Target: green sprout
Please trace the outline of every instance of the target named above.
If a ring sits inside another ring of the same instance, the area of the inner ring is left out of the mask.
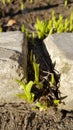
[[[64,30],[65,32],[69,31],[69,21],[66,17],[64,25]]]
[[[23,11],[25,6],[23,0],[21,3],[21,11]]]
[[[8,3],[11,3],[11,0],[7,0]]]
[[[33,55],[33,67],[35,75],[35,83],[38,83],[39,81],[39,64],[36,63],[35,55]]]
[[[42,103],[41,103],[37,101],[35,104],[35,110],[37,106],[37,109],[38,107],[40,111],[42,111],[45,110],[43,111],[47,110],[47,103],[46,102]]]
[[[53,99],[53,104],[56,105],[58,105],[60,102],[60,100],[55,99],[54,101]]]
[[[7,4],[6,3],[6,1],[4,0],[2,0],[3,5]]]
[[[39,39],[44,39],[45,36],[50,35],[57,32],[57,33],[68,32],[72,32],[73,30],[73,11],[71,14],[69,20],[68,18],[64,19],[62,15],[60,14],[57,20],[56,18],[54,10],[52,13],[52,16],[50,20],[48,21],[44,21],[37,19],[36,23],[35,24],[35,30],[36,28],[37,35]]]
[[[33,55],[33,66],[35,78],[34,83],[38,85],[38,87],[42,89],[43,88],[43,84],[39,82],[39,67],[40,65],[36,63],[35,55]]]
[[[37,18],[36,25],[35,23],[35,28],[37,32],[38,37],[39,39],[43,39],[45,34],[46,34],[47,23],[44,21],[42,21]]]
[[[72,33],[73,29],[73,11],[70,16],[70,27],[69,28]]]
[[[33,0],[30,0],[30,3],[33,3]]]
[[[21,27],[21,32],[24,33],[25,32],[27,40],[28,40],[29,36],[29,32],[27,28],[26,28],[24,24],[22,24]]]
[[[19,80],[16,80],[21,86],[24,91],[24,93],[20,94],[16,94],[17,96],[23,99],[24,99],[30,103],[34,101],[34,95],[35,97],[34,93],[31,92],[32,87],[34,84],[34,82],[33,81],[29,81],[26,85],[23,81]]]
[[[0,28],[0,32],[4,31],[3,30],[1,26]]]
[[[64,5],[67,6],[68,4],[68,0],[64,0]]]
[[[23,99],[24,99],[30,103],[34,101],[34,98],[35,94],[31,92],[31,90],[34,84],[35,86],[37,84],[40,88],[44,85],[43,84],[39,82],[39,64],[36,63],[35,57],[34,55],[33,65],[35,76],[35,80],[33,81],[29,81],[26,85],[23,81],[19,80],[16,80],[20,85],[24,91],[25,92],[21,94],[17,94],[17,96]]]
[[[12,0],[2,0],[3,5],[6,5],[4,4],[9,3],[10,5],[11,1]]]
[[[21,26],[21,32],[24,33],[25,31],[25,27],[23,23]]]

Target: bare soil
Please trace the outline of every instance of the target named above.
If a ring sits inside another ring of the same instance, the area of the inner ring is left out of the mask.
[[[73,130],[73,112],[69,112],[64,110],[60,111],[56,109],[58,108],[53,108],[51,107],[46,110],[48,111],[44,111],[34,110],[36,111],[31,110],[31,105],[28,104],[24,102],[20,103],[0,103],[0,130]],[[52,10],[56,10],[55,11],[57,18],[59,14],[62,14],[64,18],[69,18],[71,13],[73,10],[73,0],[70,0],[67,7],[64,6],[63,1],[64,0],[50,0],[49,4],[48,1],[49,0],[42,1],[44,0],[33,0],[35,1],[31,4],[28,0],[25,1],[25,9],[22,11],[21,12],[20,5],[21,0],[12,0],[11,4],[9,4],[3,5],[0,1],[0,27],[2,27],[4,32],[9,31],[21,30],[21,25],[24,23],[27,28],[31,31],[34,31],[34,23],[36,22],[36,18],[38,17],[43,20],[49,20],[51,17]],[[53,69],[51,68],[50,67],[50,61],[49,63],[46,57],[46,61],[43,60],[45,59],[40,57],[43,57],[44,53],[40,53],[40,51],[41,48],[39,43],[39,48],[38,50],[38,46],[36,46],[34,52],[37,54],[35,55],[39,54],[38,63],[43,62],[44,64],[42,65],[41,63],[41,69],[46,68],[46,72],[47,70],[51,71]],[[11,26],[6,26],[8,22],[11,18],[12,19],[16,20],[16,24],[14,24]],[[37,43],[41,42],[39,40],[35,39],[36,40],[35,42]],[[42,62],[41,60],[42,58]]]
[[[73,112],[71,112],[61,111],[61,112],[51,108],[48,108],[47,111],[40,112],[39,110],[35,111],[32,111],[29,105],[24,103],[16,104],[12,103],[8,104],[4,103],[6,104],[0,104],[0,130],[73,130]]]
[[[64,18],[68,18],[67,17],[69,18],[71,13],[73,10],[73,0],[68,0],[70,1],[68,5],[68,6],[65,7],[65,5],[63,3],[64,0],[50,0],[49,4],[48,5],[48,0],[42,1],[44,0],[33,0],[34,2],[32,4],[28,1],[30,0],[26,0],[25,4],[25,8],[22,12],[21,9],[20,5],[21,1],[21,0],[12,0],[12,3],[10,4],[3,5],[0,1],[0,26],[3,27],[3,31],[16,30],[21,30],[21,26],[23,22],[27,28],[33,30],[34,26],[34,24],[36,21],[36,19],[37,17],[41,19],[42,20],[49,20],[51,18],[51,14],[53,10],[54,10],[57,17],[58,17],[59,14],[62,14]],[[6,27],[6,26],[8,22],[11,18],[12,19],[16,20],[16,24],[12,25],[14,26]]]

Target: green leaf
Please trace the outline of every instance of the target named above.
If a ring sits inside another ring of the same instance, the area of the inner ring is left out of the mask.
[[[55,81],[54,74],[51,74],[51,79],[50,84],[51,88],[54,84],[55,86]]]
[[[36,63],[35,56],[33,56],[33,67],[35,75],[35,83],[38,83],[39,81],[39,64]]]
[[[27,85],[26,83],[25,94],[27,98],[28,102],[32,102],[34,99],[34,95],[31,91],[32,87],[34,83],[33,81],[29,81]]]
[[[33,66],[35,74],[35,82],[38,83],[39,81],[39,64],[37,64],[34,62],[33,61]]]
[[[65,20],[64,26],[64,30],[66,33],[69,29],[69,19],[67,17]]]
[[[62,23],[60,24],[59,25],[57,29],[57,33],[60,33],[64,31],[64,28]]]
[[[27,98],[25,94],[23,93],[21,94],[16,94],[16,96],[18,96],[20,98],[27,100]]]
[[[24,24],[22,24],[21,27],[21,31],[23,34],[26,30]]]
[[[53,28],[51,28],[49,32],[49,35],[53,34]]]
[[[68,0],[64,0],[64,5],[67,6],[68,4]]]
[[[49,31],[51,29],[53,25],[53,21],[51,20],[49,20],[47,27]]]
[[[1,26],[0,28],[0,32],[4,31],[3,30]]]
[[[35,105],[37,107],[41,110],[40,111],[46,110],[47,108],[47,103],[46,102],[42,103],[36,102]]]
[[[63,23],[63,17],[60,13],[59,16],[58,22],[59,24]]]
[[[26,85],[26,90],[27,94],[31,92],[31,89],[34,83],[33,81],[29,81]]]
[[[44,38],[46,31],[47,26],[47,22],[43,21],[42,21],[37,18],[36,25],[35,23],[35,28],[37,32],[39,39],[42,38],[40,39]]]
[[[5,6],[6,2],[5,0],[2,0],[2,2]]]
[[[24,99],[28,101],[28,102],[32,102],[34,99],[34,95],[31,91],[31,89],[34,83],[33,81],[29,81],[26,85],[23,81],[19,80],[16,79],[16,80],[21,86],[24,91],[24,94],[17,94],[19,97]]]
[[[33,51],[31,49],[30,54],[30,61],[32,64],[33,60]]]
[[[21,10],[23,11],[25,7],[24,2],[21,2]]]
[[[53,103],[54,105],[58,105],[60,102],[60,100],[53,100]]]
[[[11,1],[11,0],[7,0],[7,1],[10,5]]]

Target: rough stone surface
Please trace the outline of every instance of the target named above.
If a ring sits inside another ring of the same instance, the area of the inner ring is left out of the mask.
[[[59,108],[62,109],[69,110],[73,110],[73,33],[63,33],[61,34],[54,34],[50,36],[49,36],[44,40],[44,44],[51,58],[53,63],[57,63],[55,65],[55,69],[61,74],[60,79],[60,88],[59,88],[61,93],[61,97],[66,97],[63,100],[65,104],[63,104],[59,105]]]
[[[19,31],[10,32],[12,31],[8,32],[5,33],[5,32],[0,33],[0,47],[13,50],[20,52],[22,52],[22,46],[24,37],[23,34]]]
[[[24,34],[18,31],[14,31],[16,32],[12,32],[0,33],[0,102],[14,102],[18,101],[18,102],[22,101],[16,96],[17,93],[21,93],[22,91],[19,86],[19,85],[15,80],[15,79],[19,79],[23,78],[24,75],[26,81],[27,79],[27,44],[26,39]]]

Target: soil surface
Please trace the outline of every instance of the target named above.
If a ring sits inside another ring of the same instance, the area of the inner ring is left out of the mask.
[[[32,4],[28,1],[30,0],[22,0],[27,2],[24,2],[25,6],[25,8],[22,12],[21,9],[21,0],[12,0],[12,3],[10,4],[3,5],[0,1],[0,26],[3,27],[3,31],[16,30],[21,30],[21,26],[23,22],[27,28],[33,30],[34,28],[34,24],[36,21],[36,19],[37,17],[41,19],[42,20],[49,20],[51,18],[51,14],[53,10],[54,10],[57,17],[58,17],[59,14],[62,14],[64,18],[68,18],[67,17],[69,18],[71,13],[73,10],[73,0],[69,0],[69,2],[68,6],[66,6],[62,3],[64,3],[63,1],[65,0],[49,0],[51,2],[48,2],[48,0],[43,1],[44,0],[33,0],[34,2]],[[16,24],[12,24],[14,25],[9,27],[6,26],[8,22],[11,18],[12,19],[16,20]]]
[[[29,105],[24,103],[17,104],[11,103],[13,104],[9,103],[11,104],[0,104],[0,130],[73,130],[73,112],[68,112],[64,111],[60,112],[51,108],[48,108],[47,111],[40,112],[39,110],[35,111],[32,111]]]
[[[64,110],[60,111],[55,108],[48,108],[47,111],[43,111],[35,110],[36,111],[31,110],[31,105],[28,104],[24,102],[25,103],[8,103],[0,103],[0,130],[73,130],[73,112],[68,112]],[[51,18],[51,14],[54,9],[55,11],[57,18],[59,14],[62,14],[66,19],[67,17],[69,18],[71,13],[73,10],[73,0],[70,0],[68,4],[69,5],[65,7],[64,3],[63,5],[63,0],[49,0],[50,1],[48,4],[48,0],[34,0],[35,1],[31,4],[28,0],[25,1],[25,8],[22,12],[20,6],[21,0],[12,0],[11,4],[9,4],[3,5],[0,1],[0,27],[2,27],[4,32],[8,31],[21,30],[21,27],[23,23],[24,23],[27,28],[31,31],[34,31],[34,23],[36,22],[36,18],[38,17],[43,20],[48,20]],[[42,61],[44,63],[41,67],[43,70],[44,66],[47,68],[46,71],[51,69],[50,66],[50,61],[48,64],[48,60],[45,62],[43,61],[44,59],[43,57]],[[41,62],[42,52],[41,54],[38,52],[40,52],[37,46],[36,46],[34,51],[36,54],[40,54],[39,58],[38,57],[38,62]],[[7,26],[7,24],[10,19],[13,19],[17,22],[11,26]],[[36,40],[36,42],[40,42],[38,41]],[[35,51],[36,50],[38,51]]]

